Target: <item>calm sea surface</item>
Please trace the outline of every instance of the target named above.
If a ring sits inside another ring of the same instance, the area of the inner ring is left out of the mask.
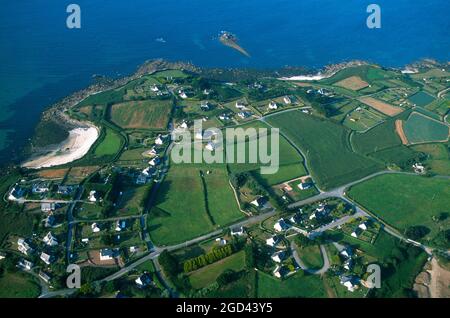
[[[30,137],[44,107],[89,84],[93,74],[119,76],[133,72],[139,64],[148,59],[161,57],[166,59],[190,61],[200,66],[273,68],[288,65],[315,67],[353,59],[364,59],[388,66],[399,67],[425,57],[448,61],[450,53],[450,2],[446,0],[370,0],[278,0],[135,0],[131,1],[81,0],[66,1],[54,0],[0,1],[0,163],[10,160]],[[222,29],[238,34],[240,42],[253,56],[248,58],[220,44],[216,36]],[[382,7],[382,29],[370,30],[366,27],[366,6],[374,1]],[[79,31],[66,29],[66,6],[70,3],[80,4],[82,12],[82,27]],[[162,37],[165,42],[155,40]]]

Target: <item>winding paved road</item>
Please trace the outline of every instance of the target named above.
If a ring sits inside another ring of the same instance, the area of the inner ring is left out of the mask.
[[[323,264],[322,268],[318,269],[312,269],[307,267],[300,258],[297,251],[298,248],[294,241],[292,241],[290,246],[292,251],[292,254],[296,262],[297,262],[301,269],[310,274],[319,275],[323,274],[328,271],[330,267],[330,263],[329,259],[328,254],[324,245],[320,245],[320,249],[323,260]]]

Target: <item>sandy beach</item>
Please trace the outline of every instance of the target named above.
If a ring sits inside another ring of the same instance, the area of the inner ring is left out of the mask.
[[[30,160],[22,164],[22,167],[34,169],[46,168],[66,164],[81,158],[86,154],[97,139],[99,135],[99,132],[97,128],[92,126],[88,128],[75,128],[69,132],[69,137],[52,151],[45,155],[30,159]]]

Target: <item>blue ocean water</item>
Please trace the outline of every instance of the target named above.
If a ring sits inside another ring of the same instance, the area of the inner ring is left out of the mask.
[[[388,66],[399,67],[425,57],[448,61],[450,53],[450,2],[446,0],[345,0],[162,0],[141,0],[125,1],[83,0],[63,1],[57,0],[19,1],[2,0],[0,14],[0,162],[10,159],[31,135],[43,108],[72,92],[89,84],[94,73],[116,76],[130,73],[145,60],[160,57],[172,60],[190,61],[200,66],[268,68],[289,65],[314,67],[354,59],[364,59]],[[220,44],[216,39],[220,30],[231,31],[240,37],[240,42],[253,56],[248,58]],[[374,1],[382,8],[382,29],[371,30],[366,27],[366,6]],[[77,30],[66,29],[66,5],[76,2],[81,7],[82,28]],[[162,37],[165,43],[155,40]]]

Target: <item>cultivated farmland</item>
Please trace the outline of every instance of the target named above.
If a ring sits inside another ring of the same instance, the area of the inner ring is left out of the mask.
[[[391,105],[384,102],[371,97],[362,97],[364,98],[360,98],[360,101],[365,104],[371,107],[380,112],[389,116],[394,116],[400,114],[403,110],[402,108]]]
[[[123,128],[130,129],[162,129],[166,128],[172,107],[172,100],[146,100],[144,101],[132,101],[113,105],[111,108],[111,121]]]
[[[415,105],[423,107],[431,103],[434,99],[434,97],[425,92],[421,91],[409,97],[409,101]]]
[[[349,131],[340,125],[304,114],[298,111],[292,111],[269,117],[268,122],[275,127],[280,127],[282,133],[283,133],[303,151],[308,160],[311,173],[319,186],[325,189],[329,189],[356,180],[383,168],[372,160],[356,153],[352,151],[348,141]]]
[[[419,143],[432,142],[447,141],[449,136],[449,127],[445,124],[416,112],[413,112],[405,123],[404,126],[404,131],[408,140],[412,144]]]
[[[335,83],[334,85],[338,86],[355,91],[362,89],[368,86],[369,86],[369,84],[361,79],[359,76],[352,76]]]

